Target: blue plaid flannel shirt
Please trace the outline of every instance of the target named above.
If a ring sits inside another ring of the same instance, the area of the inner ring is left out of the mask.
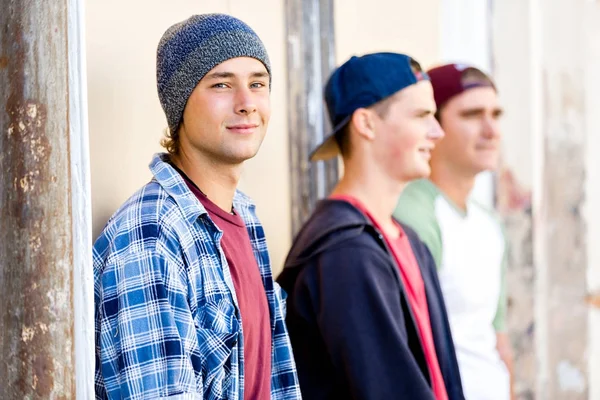
[[[150,165],[154,178],[129,199],[111,218],[94,245],[95,342],[96,352],[95,389],[97,399],[151,399],[167,397],[177,399],[220,399],[243,400],[243,336],[239,310],[230,273],[220,242],[222,233],[210,219],[205,209],[189,189],[181,176],[166,162],[164,154],[156,154]],[[234,207],[246,223],[268,299],[272,332],[272,360],[271,399],[301,399],[291,345],[284,322],[285,306],[284,293],[272,277],[264,232],[249,198],[238,191],[234,198]]]

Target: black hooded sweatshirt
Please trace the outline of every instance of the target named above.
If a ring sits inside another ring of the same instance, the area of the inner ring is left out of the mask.
[[[384,400],[392,399],[429,400],[435,399],[431,385],[430,376],[419,334],[395,259],[389,250],[382,235],[364,214],[348,202],[328,199],[318,203],[315,211],[297,236],[285,263],[285,267],[277,281],[288,294],[286,319],[296,362],[302,395],[306,400],[337,399]],[[437,357],[450,400],[464,400],[457,362],[446,311],[433,258],[414,231],[405,225],[401,225],[408,237],[423,278]]]

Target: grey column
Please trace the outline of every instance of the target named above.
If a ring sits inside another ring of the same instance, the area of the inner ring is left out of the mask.
[[[312,211],[317,200],[328,195],[338,180],[337,161],[310,163],[308,157],[312,149],[317,146],[328,133],[330,128],[323,99],[323,87],[335,64],[333,0],[286,0],[286,8],[288,79],[288,119],[292,207],[292,234],[295,235]]]

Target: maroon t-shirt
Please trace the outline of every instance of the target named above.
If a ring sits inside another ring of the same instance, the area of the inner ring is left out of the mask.
[[[223,232],[221,244],[228,263],[236,294],[241,315],[244,340],[244,400],[269,400],[271,384],[271,336],[270,313],[265,291],[257,262],[254,256],[249,235],[245,223],[239,215],[226,212],[220,208],[206,197],[188,177],[180,171],[188,186],[207,210],[212,220]]]

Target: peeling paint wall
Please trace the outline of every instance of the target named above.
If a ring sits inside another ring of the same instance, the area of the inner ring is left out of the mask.
[[[533,187],[534,156],[533,139],[536,121],[533,112],[534,98],[533,61],[532,42],[529,1],[515,0],[497,1],[493,3],[492,15],[493,21],[493,70],[499,93],[500,100],[506,110],[502,121],[503,143],[502,166],[496,176],[497,183],[496,202],[499,212],[503,215],[509,247],[507,277],[508,311],[507,325],[513,347],[514,361],[514,388],[518,399],[527,400],[537,398],[535,391],[537,375],[535,310],[534,303],[536,297],[535,286],[536,275],[533,256],[533,244],[531,192]]]
[[[592,307],[586,299],[593,288],[589,279],[598,276],[598,265],[590,260],[590,248],[600,237],[589,225],[599,220],[590,206],[589,190],[600,191],[600,180],[590,167],[590,157],[597,158],[597,152],[589,152],[590,138],[598,135],[600,98],[592,94],[600,87],[598,43],[600,39],[600,3],[582,0],[508,0],[495,2],[494,11],[495,68],[500,94],[507,111],[504,123],[504,166],[498,177],[498,205],[505,218],[511,248],[509,270],[509,329],[515,349],[516,387],[519,399],[596,399],[599,393],[591,390],[598,379],[598,328],[590,325],[594,318]]]

